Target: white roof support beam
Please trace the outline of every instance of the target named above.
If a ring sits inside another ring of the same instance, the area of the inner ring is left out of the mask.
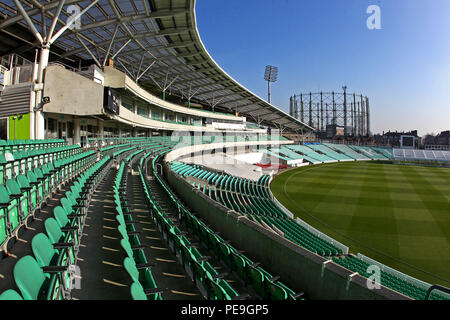
[[[59,5],[60,4],[54,1],[43,5],[39,8],[34,8],[27,11],[26,12],[29,17],[33,16],[40,13],[40,12],[44,11],[44,13],[51,10]],[[14,16],[9,18],[8,18],[0,23],[0,30],[5,28],[18,22],[23,18],[22,14],[18,14]],[[67,4],[71,4],[83,1],[84,0],[67,0],[66,2]]]
[[[110,42],[108,46],[107,52],[106,52],[104,60],[102,64],[103,68],[105,66],[108,58],[111,51],[111,49],[118,31],[119,25],[116,25],[114,29],[112,37]]]
[[[68,23],[64,26],[48,41],[49,45],[50,45],[56,40],[77,20],[93,6],[100,0],[93,0],[89,5],[74,17],[71,19],[69,23]]]
[[[53,35],[54,30],[59,17],[66,0],[60,0],[55,14],[53,18],[52,23],[49,29],[47,39],[51,39]],[[44,23],[43,24],[44,26]]]
[[[138,77],[137,76],[136,83],[155,63],[157,61],[153,61]]]
[[[14,0],[16,6],[27,23],[30,30],[41,45],[45,44],[44,43],[44,40],[39,32],[36,28],[30,17],[27,13],[22,5],[18,0]]]
[[[125,42],[111,58],[114,59],[126,46],[130,43],[132,39],[127,39],[129,40]]]
[[[101,64],[95,56],[78,35],[76,35],[77,38],[82,45],[93,59],[98,66],[99,67],[101,68],[102,66]]]

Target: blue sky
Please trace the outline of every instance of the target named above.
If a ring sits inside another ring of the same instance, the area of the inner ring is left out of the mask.
[[[237,0],[198,0],[196,5],[197,23],[201,38],[210,54],[221,67],[236,80],[261,97],[267,99],[267,84],[263,79],[264,67],[269,64],[279,66],[279,81],[272,86],[272,103],[288,113],[289,107],[289,97],[296,93],[314,91],[339,91],[344,84],[348,86],[348,92],[361,93],[369,97],[372,117],[371,126],[374,133],[390,130],[409,130],[418,129],[420,135],[450,129],[450,0],[442,0]],[[365,24],[369,16],[366,12],[368,5],[378,5],[381,9],[381,30],[369,30]]]

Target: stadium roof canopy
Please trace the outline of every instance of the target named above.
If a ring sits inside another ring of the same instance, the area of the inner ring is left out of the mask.
[[[41,46],[33,31],[38,31],[44,39],[49,34],[57,34],[78,12],[83,13],[80,19],[64,32],[51,45],[51,60],[66,63],[71,61],[73,65],[80,61],[93,61],[101,67],[105,65],[109,59],[113,58],[116,67],[144,86],[156,86],[163,91],[169,90],[182,96],[222,110],[237,112],[251,121],[289,131],[309,131],[313,129],[263,100],[240,84],[218,66],[207,51],[200,38],[196,23],[195,0],[1,0],[0,5],[0,42],[3,47],[0,54],[11,53],[21,53]],[[21,13],[19,6],[27,13],[36,29],[32,28]],[[57,22],[52,29],[53,21]]]

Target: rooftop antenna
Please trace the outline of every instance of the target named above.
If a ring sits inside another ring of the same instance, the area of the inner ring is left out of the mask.
[[[270,84],[271,82],[275,82],[277,81],[278,73],[278,67],[270,66],[272,65],[267,65],[265,69],[264,79],[268,82],[268,102],[270,105],[271,101],[271,89]]]

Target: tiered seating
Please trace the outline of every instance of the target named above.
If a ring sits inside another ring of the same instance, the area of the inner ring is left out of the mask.
[[[411,160],[416,161],[414,160],[437,161],[450,161],[450,151],[429,150],[407,149],[399,149],[395,148],[393,151],[393,157],[397,160]]]
[[[194,176],[205,181],[202,191],[213,199],[219,202],[225,206],[245,216],[254,221],[265,224],[272,228],[280,230],[286,238],[320,255],[325,256],[337,255],[342,254],[342,250],[334,246],[313,234],[294,220],[290,218],[280,209],[275,204],[272,200],[269,194],[268,189],[269,176],[265,175],[256,181],[220,173],[212,173],[210,170],[185,164],[180,162],[172,162],[171,166],[174,171],[183,177]]]
[[[317,153],[321,153],[326,155],[331,158],[340,161],[353,161],[354,159],[342,153],[339,153],[332,149],[322,144],[316,143],[309,143],[304,145],[307,146],[307,147],[317,152]]]
[[[382,154],[375,151],[369,147],[365,146],[361,146],[349,145],[349,147],[360,153],[361,153],[373,160],[388,160],[388,158]]]
[[[45,164],[82,152],[82,149],[78,146],[60,146],[60,147],[41,149],[30,149],[23,151],[6,152],[6,153],[0,155],[0,184],[2,184],[8,179],[15,178],[17,175],[22,174],[27,170],[42,166]]]
[[[289,157],[282,154],[280,149],[276,148],[272,148],[269,150],[270,149],[260,148],[262,149],[258,149],[258,151],[265,153],[271,156],[276,157],[280,159],[285,161],[289,164],[292,161],[297,160],[299,159],[294,159]],[[305,158],[306,160],[306,157]]]
[[[55,162],[49,162],[32,170],[21,173],[14,178],[6,180],[5,185],[0,185],[0,238],[1,252],[6,252],[11,239],[17,238],[19,229],[23,227],[27,228],[27,223],[29,218],[34,216],[35,211],[40,208],[60,185],[64,184],[91,165],[95,159],[96,154],[92,151],[80,153],[57,160],[49,158]]]
[[[165,238],[168,238],[185,269],[194,281],[199,283],[208,293],[208,299],[234,298],[238,296],[235,290],[226,282],[222,280],[223,275],[220,275],[209,263],[206,257],[201,254],[196,247],[196,244],[190,242],[168,217],[165,213],[151,197],[151,190],[139,166],[139,171],[141,176],[141,180],[146,194],[149,205],[152,209],[158,225],[161,229]],[[141,163],[150,155],[163,151],[160,149],[147,154],[141,159]],[[158,156],[152,162],[154,172],[156,172],[155,164]]]
[[[392,148],[382,147],[371,147],[371,149],[381,154],[387,158],[389,159],[393,159],[394,157]]]
[[[188,227],[198,235],[203,243],[213,252],[234,272],[246,283],[250,284],[257,294],[264,299],[280,300],[293,299],[299,299],[304,293],[295,294],[295,292],[279,281],[279,277],[275,277],[259,266],[259,263],[251,261],[243,252],[236,249],[200,220],[191,212],[182,203],[160,177],[156,175],[159,182],[170,196],[171,200],[176,204],[184,218]],[[225,300],[243,298],[236,293],[227,282],[222,279],[223,275],[219,274],[215,270],[189,241],[176,225],[175,225],[168,219],[164,217],[164,213],[159,210],[154,202],[149,195],[149,201],[159,215],[162,222],[167,225],[168,237],[175,251],[185,265],[186,269],[191,270],[191,274],[196,281],[200,282],[207,291],[209,299],[220,300]],[[142,181],[145,187],[147,185],[147,195],[151,194],[145,179],[141,173]],[[195,167],[193,171],[186,172],[186,174],[199,175],[198,171]],[[216,178],[214,175],[206,174],[207,178],[212,180]],[[153,161],[154,170],[159,157],[158,155]],[[145,156],[141,161],[145,161]]]
[[[384,286],[392,289],[405,295],[417,300],[422,300],[425,298],[427,290],[421,287],[419,287],[411,283],[392,274],[385,271],[381,271],[380,284]],[[334,257],[333,261],[352,271],[357,272],[362,276],[368,278],[373,275],[367,272],[370,264],[361,260],[354,256],[350,255],[345,257]],[[446,300],[443,296],[433,291],[430,296],[430,300]]]
[[[126,189],[127,183],[126,162],[122,161],[115,180],[114,187],[114,200],[116,205],[118,228],[122,238],[120,243],[123,251],[126,256],[123,263],[124,268],[128,272],[130,279],[133,283],[131,293],[133,299],[146,300],[162,300],[162,293],[165,289],[158,288],[152,274],[151,270],[152,264],[149,264],[144,251],[145,246],[141,242],[139,235],[134,226],[133,213],[127,205]]]
[[[306,146],[302,145],[287,145],[287,146],[283,148],[288,149],[286,148],[290,149],[296,152],[298,152],[308,157],[309,158],[314,159],[317,161],[312,163],[320,162],[318,163],[325,162],[332,162],[336,160],[326,155],[316,152],[310,148]]]
[[[338,144],[324,143],[324,145],[336,151],[337,151],[341,152],[350,157],[356,160],[371,160],[368,157],[350,148],[349,146],[341,144]]]
[[[72,275],[69,265],[76,264],[78,248],[83,231],[84,223],[91,194],[107,172],[109,157],[104,158],[92,165],[95,160],[95,155],[92,151],[77,155],[75,162],[69,162],[70,158],[65,161],[53,174],[57,173],[69,181],[74,181],[70,191],[66,191],[64,196],[60,201],[60,206],[56,206],[53,211],[53,217],[48,218],[44,221],[46,233],[39,233],[33,237],[31,245],[33,255],[25,255],[18,260],[14,267],[13,274],[15,282],[20,292],[20,295],[11,288],[2,293],[2,298],[31,300],[44,299],[48,300],[61,299],[70,299],[70,293],[72,281]]]
[[[0,140],[0,153],[11,152],[32,150],[39,149],[44,149],[60,147],[67,145],[63,139],[45,139],[43,140]]]

